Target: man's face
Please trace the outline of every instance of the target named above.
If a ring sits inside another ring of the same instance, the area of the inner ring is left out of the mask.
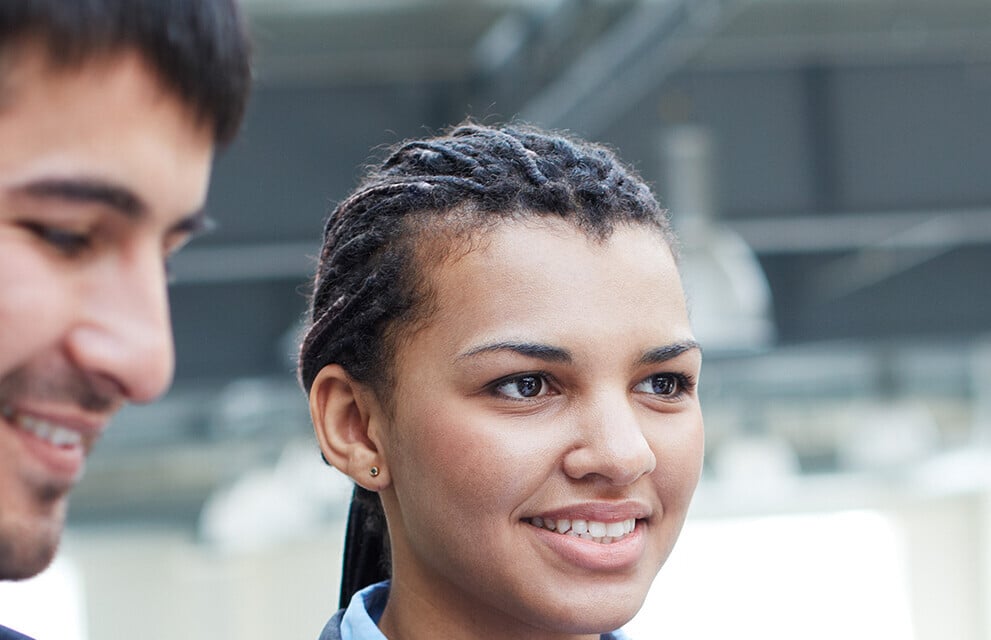
[[[29,577],[45,567],[55,552],[63,524],[68,492],[81,476],[85,458],[114,413],[125,402],[148,402],[163,393],[172,381],[174,357],[166,289],[165,260],[185,242],[201,221],[213,150],[212,131],[163,86],[138,54],[120,50],[66,69],[52,68],[42,50],[26,47],[6,62],[0,82],[0,580]]]

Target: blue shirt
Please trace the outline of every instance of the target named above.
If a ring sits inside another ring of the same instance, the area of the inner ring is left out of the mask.
[[[376,624],[381,618],[388,597],[390,582],[384,581],[369,586],[356,593],[352,598],[344,613],[341,623],[341,640],[387,640]]]
[[[385,607],[388,598],[389,588],[389,581],[385,581],[364,588],[353,596],[340,621],[340,640],[387,640],[377,626]],[[630,640],[626,634],[619,630],[614,632],[603,634],[599,640]],[[333,637],[326,635],[322,637]]]

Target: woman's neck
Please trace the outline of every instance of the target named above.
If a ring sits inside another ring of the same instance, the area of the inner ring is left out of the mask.
[[[378,626],[388,640],[432,640],[436,638],[455,640],[598,640],[601,634],[575,634],[558,632],[540,628],[501,611],[479,605],[475,599],[453,585],[427,590],[419,586],[415,588],[400,575],[394,575],[388,600]]]

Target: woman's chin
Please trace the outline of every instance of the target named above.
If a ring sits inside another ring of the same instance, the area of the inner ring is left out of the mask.
[[[637,590],[626,584],[624,589],[590,589],[583,593],[571,589],[566,597],[545,599],[542,608],[534,614],[541,620],[534,625],[562,634],[585,635],[600,634],[614,631],[624,626],[636,615],[642,606],[646,596],[646,588]]]

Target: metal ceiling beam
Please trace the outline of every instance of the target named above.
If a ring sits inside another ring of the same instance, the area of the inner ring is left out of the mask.
[[[523,119],[543,126],[573,129],[588,137],[596,137],[610,124],[617,121],[659,85],[663,79],[682,67],[743,4],[746,0],[665,0],[639,3],[551,84],[529,102],[520,112]]]
[[[725,224],[741,235],[758,254],[769,255],[854,251],[867,249],[893,251],[903,250],[944,249],[991,244],[991,209],[960,209],[935,211],[869,212],[837,214],[805,215],[788,215],[771,218],[740,220],[724,220]]]
[[[318,242],[286,242],[280,243],[229,246],[221,247],[189,247],[176,256],[171,266],[171,272],[176,285],[206,284],[263,281],[285,279],[310,279],[315,271],[320,249]]]
[[[958,248],[991,245],[991,209],[975,209],[935,212],[894,212],[792,217],[780,219],[741,221],[728,224],[747,241],[758,254],[844,253],[820,269],[812,279],[809,289],[827,300],[838,299],[886,281]]]
[[[504,13],[477,42],[472,53],[474,64],[477,71],[486,77],[506,70],[513,61],[517,61],[534,38],[542,39],[568,37],[574,32],[574,23],[581,19],[581,0],[549,0],[530,7],[525,10],[511,10]]]
[[[768,255],[861,251],[882,252],[946,251],[961,247],[991,245],[991,208],[934,211],[870,212],[840,214],[802,215],[797,214],[771,218],[724,220],[725,224],[741,236],[757,254]],[[189,247],[176,256],[172,269],[177,285],[246,282],[313,277],[320,246],[309,241],[216,247],[204,246]]]
[[[980,64],[991,60],[991,25],[975,25],[971,28],[928,32],[923,41],[916,43],[901,43],[889,33],[873,32],[813,35],[799,34],[781,34],[754,36],[720,36],[708,44],[705,49],[692,63],[693,69],[709,70],[786,69],[815,64],[846,67],[897,65],[909,63]]]
[[[595,138],[609,125],[619,120],[675,72],[689,63],[700,68],[781,67],[819,63],[856,64],[901,63],[914,60],[983,62],[991,58],[989,41],[991,8],[984,3],[960,0],[932,5],[922,2],[846,2],[835,0],[643,0],[520,111],[523,119],[547,126],[573,129]],[[786,10],[794,19],[769,26],[766,19]]]
[[[374,12],[401,9],[433,9],[456,5],[463,6],[469,3],[464,0],[242,0],[241,2],[249,16],[325,15]],[[470,4],[486,7],[502,8],[537,9],[544,6],[556,4],[560,0],[471,0]]]

